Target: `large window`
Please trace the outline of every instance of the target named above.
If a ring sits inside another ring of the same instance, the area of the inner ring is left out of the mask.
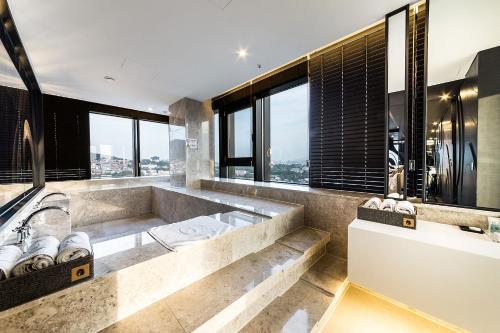
[[[90,142],[91,164],[91,178],[110,178],[134,176],[135,172],[134,165],[133,132],[133,119],[125,118],[90,113],[89,117],[90,125]]]
[[[309,180],[309,173],[308,108],[308,83],[271,95],[269,99],[269,110],[264,109],[264,112],[269,112],[268,121],[268,131],[263,131],[269,138],[265,140],[270,146],[265,148],[266,159],[265,180],[270,181],[304,184],[308,184]]]
[[[253,143],[252,142],[252,131],[253,127],[252,116],[252,108],[245,108],[228,115],[227,130],[228,128],[228,158],[239,158],[252,156]]]
[[[152,176],[169,175],[170,168],[169,159],[169,128],[168,124],[139,120],[140,146],[140,155],[141,159],[140,168],[140,172],[141,176]]]

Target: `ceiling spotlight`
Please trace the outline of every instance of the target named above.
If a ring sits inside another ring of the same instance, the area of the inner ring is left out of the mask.
[[[434,126],[438,125],[438,122],[434,122],[432,123]]]
[[[449,93],[443,93],[440,97],[441,101],[448,101],[451,97]]]
[[[152,107],[148,107],[148,109],[146,109],[150,112],[154,110],[153,109]]]
[[[116,81],[114,77],[108,76],[104,76],[104,79],[108,82],[114,82]]]
[[[237,50],[238,59],[239,58],[245,59],[248,55],[248,53],[247,49],[243,48],[241,48]]]

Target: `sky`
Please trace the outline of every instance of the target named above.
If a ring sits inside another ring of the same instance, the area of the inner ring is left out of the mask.
[[[133,155],[132,130],[133,122],[131,119],[96,114],[90,113],[90,130],[91,152],[114,156],[128,159],[132,159]],[[142,159],[154,156],[158,156],[162,159],[168,159],[169,153],[169,140],[168,125],[146,121],[140,121],[140,132],[141,154]]]

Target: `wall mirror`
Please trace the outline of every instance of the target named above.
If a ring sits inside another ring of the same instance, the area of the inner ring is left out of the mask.
[[[408,47],[408,23],[409,7],[408,5],[386,15],[386,104],[386,166],[385,175],[386,181],[385,192],[385,196],[397,199],[406,199],[406,177],[408,168],[407,157],[407,147],[408,143],[406,139],[407,134],[408,78],[408,57],[407,53]]]
[[[42,125],[41,118],[41,93],[14,24],[6,1],[2,0],[0,4],[0,38],[2,42],[0,46],[0,122],[1,126],[0,137],[0,226],[6,221],[30,199],[43,185],[44,180],[38,171],[41,166],[41,152],[39,147],[43,145],[40,129]]]
[[[498,12],[500,12],[500,2],[496,0],[483,0],[479,2],[444,0],[429,0],[428,5],[428,42],[427,95],[425,135],[425,202],[492,209],[500,209],[500,26],[498,22]]]

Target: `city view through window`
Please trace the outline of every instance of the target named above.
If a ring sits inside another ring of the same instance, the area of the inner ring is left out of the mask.
[[[169,129],[168,124],[146,121],[139,121],[140,143],[140,151],[141,161],[140,166],[141,176],[152,176],[169,175],[170,171],[169,156]]]
[[[134,176],[133,147],[132,130],[133,132],[133,120],[131,119],[95,114],[91,113],[89,116],[90,126],[90,142],[91,178],[106,178],[129,177]]]
[[[110,178],[129,177],[134,176],[133,131],[133,120],[126,118],[96,114],[91,113],[89,117],[90,123],[90,128],[91,178]],[[140,153],[141,159],[140,164],[141,176],[149,176],[168,175],[170,170],[169,159],[169,130],[167,124],[145,121],[139,121],[140,143]]]
[[[264,176],[270,181],[303,184],[309,184],[309,166],[308,161],[309,157],[308,126],[308,84],[304,84],[293,88],[271,95],[270,100],[270,146],[268,154],[269,156],[269,174]]]

